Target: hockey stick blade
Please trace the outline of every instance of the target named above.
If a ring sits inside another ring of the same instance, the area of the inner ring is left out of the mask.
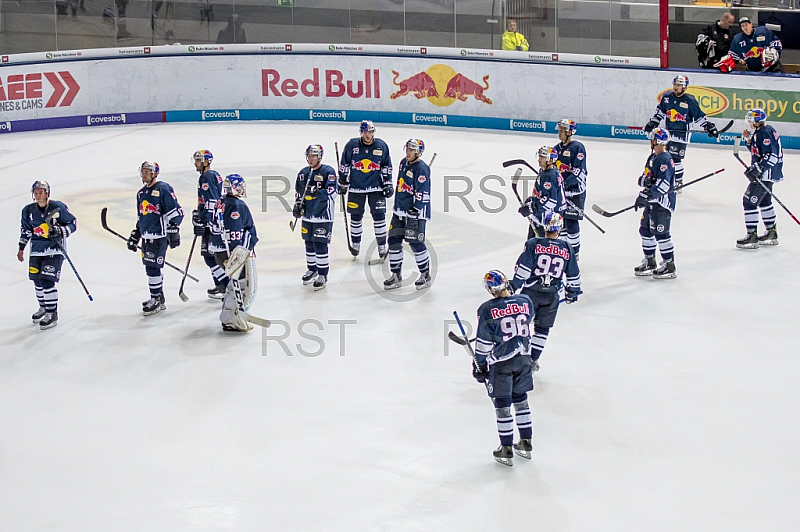
[[[186,273],[184,273],[179,289],[179,298],[184,302],[188,302],[189,298],[185,293],[184,289],[186,277]],[[192,258],[198,236],[196,234],[193,239],[185,269],[185,272],[188,272],[190,263]]]
[[[473,338],[466,341],[464,337],[458,335],[451,330],[448,334],[448,338],[452,341],[458,344],[463,346],[467,345],[467,341],[471,343],[475,342],[477,338]]]
[[[502,163],[502,166],[505,168],[515,165],[523,165],[527,167],[531,170],[538,175],[538,170],[532,167],[526,160],[522,159],[512,159],[514,160],[509,160]]]
[[[730,120],[728,124],[725,125],[722,129],[718,130],[718,135],[720,135],[728,131],[734,124],[734,120]]]
[[[248,322],[259,326],[263,328],[268,328],[272,323],[268,320],[258,317],[245,313],[246,317],[244,319]]]
[[[107,231],[121,239],[127,242],[128,239],[119,233],[110,228],[107,223],[107,214],[108,208],[104,206],[101,211],[101,226]],[[183,270],[164,260],[165,265],[182,274],[186,274],[186,276],[196,282],[199,282],[199,279],[187,273]],[[142,247],[137,245],[137,249],[141,251]]]

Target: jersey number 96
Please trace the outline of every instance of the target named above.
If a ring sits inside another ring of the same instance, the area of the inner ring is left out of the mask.
[[[528,337],[529,335],[529,328],[526,314],[519,314],[516,316],[512,316],[504,317],[500,322],[500,328],[504,334],[503,341],[506,342],[517,336]]]

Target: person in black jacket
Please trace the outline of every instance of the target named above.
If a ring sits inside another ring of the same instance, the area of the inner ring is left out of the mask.
[[[229,16],[228,25],[219,32],[216,43],[221,44],[246,43],[247,41],[245,32],[238,14],[233,14]]]
[[[721,19],[705,27],[697,37],[695,45],[698,53],[698,59],[700,67],[709,69],[714,68],[714,64],[718,62],[728,53],[732,41],[733,33],[731,27],[736,18],[730,13],[727,12],[722,15]]]

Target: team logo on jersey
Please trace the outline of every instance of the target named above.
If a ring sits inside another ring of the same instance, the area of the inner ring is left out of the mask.
[[[484,94],[489,90],[488,75],[482,76],[482,84],[474,81],[465,75],[458,73],[449,66],[442,64],[436,64],[423,71],[412,75],[404,80],[398,81],[400,73],[393,70],[394,78],[392,82],[399,89],[389,96],[393,100],[412,94],[418,100],[425,98],[434,105],[441,107],[452,105],[455,101],[466,102],[471,95],[477,101],[490,105],[493,101]]]
[[[35,274],[39,273],[39,270],[37,268],[33,267],[29,267],[29,273],[31,274]]]
[[[420,183],[424,183],[426,180],[427,179],[423,176],[421,176],[418,178],[418,182]]]
[[[755,204],[758,203],[759,200],[757,196],[751,196],[750,199],[751,203]]]
[[[209,187],[208,183],[203,183],[201,186],[202,189],[204,190],[208,190],[209,188]]]
[[[667,166],[668,165],[664,164],[660,166],[660,170],[661,172],[665,172],[667,170]]]
[[[583,160],[585,157],[586,156],[582,153],[578,153],[577,158],[579,160]]]
[[[687,117],[683,114],[679,113],[676,109],[670,109],[666,114],[667,119],[671,122],[687,122]]]
[[[156,190],[153,190],[151,195],[154,197],[160,197],[160,191]],[[174,198],[174,195],[173,196]]]
[[[526,302],[521,305],[514,303],[508,303],[505,308],[491,308],[491,314],[493,319],[497,319],[506,316],[514,315],[522,313],[526,314],[530,314],[529,306]]]
[[[566,156],[570,156],[570,151],[568,150],[564,150],[562,153],[562,155]]]
[[[33,235],[43,238],[47,239],[49,236],[49,227],[47,223],[43,223],[33,228]]]
[[[163,264],[164,260],[164,257],[160,256],[156,259],[156,262],[159,264]]]
[[[352,166],[353,169],[361,171],[363,173],[368,173],[380,170],[380,165],[368,159],[364,159],[357,161],[353,161]]]
[[[768,138],[764,138],[763,143],[765,145],[770,145],[770,140]]]
[[[323,228],[318,228],[315,230],[315,234],[318,236],[323,236],[326,234],[326,230]]]
[[[405,182],[404,178],[401,177],[398,181],[397,190],[398,192],[402,192],[413,193],[413,188]]]
[[[231,219],[235,220],[240,218],[240,213],[237,211],[235,211],[231,213]]]
[[[49,273],[54,273],[55,271],[55,267],[51,265],[45,265],[44,268],[44,272]]]
[[[544,181],[543,186],[546,190],[550,190],[552,185],[551,184],[550,182],[545,182]]]
[[[373,152],[374,155],[377,156],[382,156],[382,149],[375,149]]]
[[[570,165],[564,163],[559,160],[556,161],[557,170],[560,172],[570,172],[572,169]]]
[[[656,228],[657,232],[662,233],[664,232],[665,228],[666,227],[662,224],[659,224]]]
[[[160,206],[149,202],[144,199],[140,205],[140,214],[144,216],[148,214],[160,214]]]

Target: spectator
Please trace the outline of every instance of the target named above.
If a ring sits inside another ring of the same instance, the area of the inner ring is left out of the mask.
[[[714,64],[722,60],[725,55],[729,52],[733,34],[731,27],[735,20],[735,18],[731,13],[727,12],[716,22],[705,27],[697,37],[695,45],[698,53],[698,60],[701,68],[714,68]]]
[[[529,44],[523,34],[517,32],[517,22],[513,19],[507,19],[507,31],[502,36],[501,45],[501,49],[504,50],[529,51]]]
[[[730,57],[740,64],[745,65],[748,71],[763,72],[783,72],[783,67],[779,59],[782,48],[782,44],[779,38],[770,30],[762,26],[754,28],[749,18],[741,17],[739,23],[742,33],[736,35],[733,39],[730,50]]]
[[[229,16],[228,25],[219,32],[216,42],[218,44],[247,43],[246,35],[238,14],[233,14]]]

